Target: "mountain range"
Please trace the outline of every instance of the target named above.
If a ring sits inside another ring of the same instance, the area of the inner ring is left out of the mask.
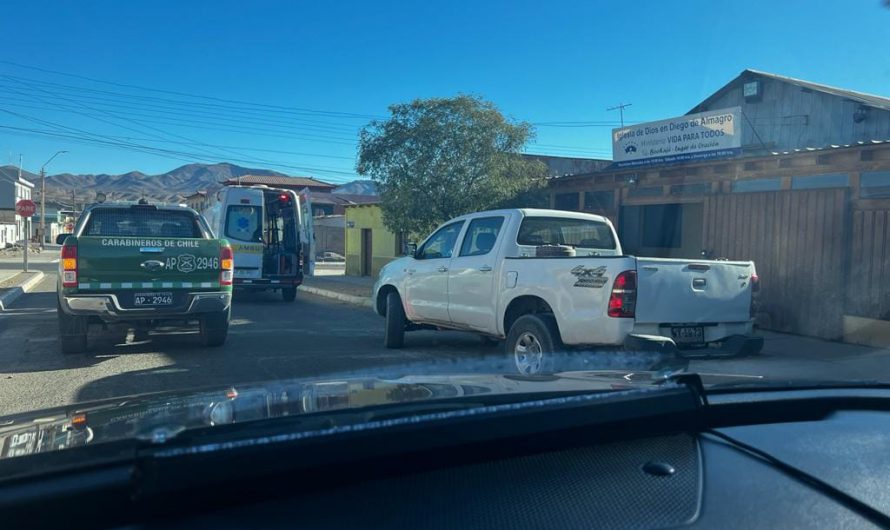
[[[215,189],[221,186],[221,182],[231,178],[246,175],[277,176],[288,176],[282,173],[266,169],[248,168],[228,163],[206,164],[195,163],[182,166],[162,174],[150,175],[137,171],[114,175],[108,174],[75,174],[65,173],[46,176],[47,201],[70,203],[73,195],[77,202],[92,202],[97,192],[104,192],[114,200],[135,200],[143,197],[166,202],[178,202],[184,196],[199,190]],[[370,180],[357,180],[339,186],[333,192],[360,195],[376,195],[376,185]],[[13,180],[18,172],[18,168],[14,166],[1,166],[0,176]],[[39,185],[39,176],[23,170],[22,177]]]

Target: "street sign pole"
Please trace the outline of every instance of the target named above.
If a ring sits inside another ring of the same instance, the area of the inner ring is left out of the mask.
[[[29,240],[28,236],[30,233],[30,218],[26,217],[24,220],[25,232],[23,256],[23,271],[28,273],[28,260]]]

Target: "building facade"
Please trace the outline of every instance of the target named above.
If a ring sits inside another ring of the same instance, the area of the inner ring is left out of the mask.
[[[345,215],[317,216],[313,221],[313,226],[315,234],[316,254],[320,255],[326,252],[331,252],[345,256],[345,234],[346,224]]]
[[[346,226],[345,231],[345,242],[346,274],[352,276],[377,276],[381,268],[394,259],[404,254],[404,238],[386,228],[383,222],[382,209],[376,204],[347,205],[345,217]]]
[[[34,184],[19,175],[18,170],[6,165],[0,173],[0,246],[5,247],[30,238],[29,234],[28,221],[15,213],[15,204],[21,199],[32,199]]]
[[[598,172],[552,179],[550,188],[552,208],[604,214],[616,224],[626,254],[693,259],[699,257],[753,260],[762,279],[757,324],[766,329],[881,346],[890,345],[890,297],[881,286],[890,284],[890,142],[890,100],[748,70],[691,110],[695,112],[740,105],[743,119],[741,157],[621,169],[614,166]]]

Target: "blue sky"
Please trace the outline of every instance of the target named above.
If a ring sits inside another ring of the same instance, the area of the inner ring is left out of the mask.
[[[890,97],[890,12],[879,0],[795,1],[581,2],[487,2],[473,1],[379,2],[288,2],[164,1],[147,2],[32,2],[6,7],[0,67],[0,163],[16,163],[21,152],[26,169],[34,171],[59,148],[71,151],[54,161],[48,172],[160,173],[191,161],[222,161],[339,181],[353,178],[356,130],[372,117],[387,115],[387,105],[416,98],[471,93],[490,99],[512,118],[533,122],[599,122],[604,125],[581,127],[539,126],[531,152],[568,156],[610,157],[610,124],[619,117],[605,108],[630,101],[626,121],[658,120],[681,114],[748,67]]]

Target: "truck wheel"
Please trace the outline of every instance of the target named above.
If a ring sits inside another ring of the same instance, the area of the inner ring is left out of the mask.
[[[87,317],[66,314],[58,303],[57,314],[58,318],[61,350],[65,354],[83,353],[87,348],[87,338],[88,322]]]
[[[295,300],[297,291],[296,287],[290,287],[288,288],[283,288],[281,291],[283,300],[286,302],[292,302]]]
[[[549,372],[552,368],[552,354],[558,351],[562,347],[557,326],[553,316],[545,314],[529,314],[518,318],[511,327],[505,341],[505,347],[507,355],[512,355],[517,369],[522,375],[532,375]]]
[[[404,343],[404,337],[406,324],[406,320],[403,306],[398,294],[393,292],[388,294],[386,300],[386,317],[384,341],[386,348],[393,349],[397,349],[402,347]]]
[[[204,346],[213,347],[217,347],[223,345],[226,340],[230,317],[230,308],[225,311],[207,314],[201,317],[199,321],[199,330],[201,339]]]

